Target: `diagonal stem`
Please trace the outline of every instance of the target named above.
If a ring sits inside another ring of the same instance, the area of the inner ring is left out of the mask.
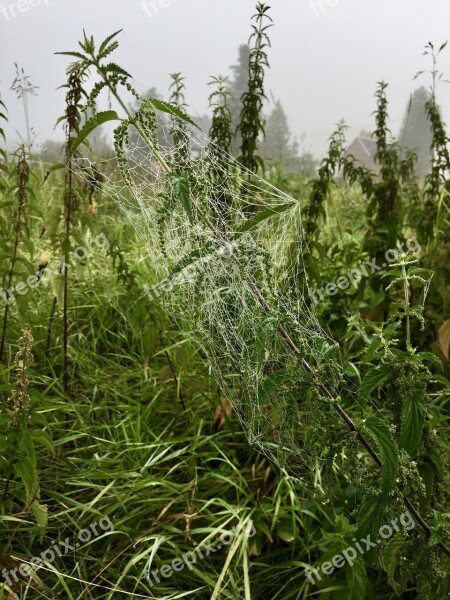
[[[281,323],[278,327],[278,331],[286,344],[295,355],[300,357],[302,365],[308,373],[311,373],[315,382],[322,393],[326,397],[330,400],[334,409],[344,422],[349,429],[354,433],[359,441],[364,447],[380,469],[384,464],[375,450],[365,436],[356,426],[351,418],[335,399],[331,393],[320,380],[307,361],[301,356],[301,352],[297,347],[287,331]],[[411,501],[406,495],[402,494],[402,498],[405,504],[425,533],[428,538],[431,534],[431,530],[414,506]],[[247,276],[245,276],[246,281],[253,295],[266,313],[271,313],[272,310],[259,289],[254,282]],[[443,542],[438,542],[437,546],[446,556],[450,558],[450,550]],[[239,262],[235,262],[239,267]]]

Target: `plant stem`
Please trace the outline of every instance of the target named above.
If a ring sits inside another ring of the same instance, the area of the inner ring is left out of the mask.
[[[18,169],[18,176],[17,195],[18,201],[17,217],[15,225],[15,236],[10,269],[8,275],[8,279],[7,290],[10,290],[14,273],[15,266],[17,259],[18,248],[20,240],[21,224],[22,215],[26,199],[26,192],[25,187],[28,181],[28,166],[26,159],[25,151],[22,146],[22,151],[16,168]],[[9,307],[9,301],[5,303],[2,327],[2,335],[0,345],[0,361],[2,361],[4,353]]]

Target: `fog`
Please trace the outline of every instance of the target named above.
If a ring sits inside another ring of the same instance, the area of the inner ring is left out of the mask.
[[[170,72],[181,71],[186,78],[186,96],[192,115],[207,113],[208,81],[210,75],[230,74],[229,66],[236,63],[238,46],[247,42],[255,3],[251,0],[21,0],[14,2],[7,0],[0,4],[0,93],[9,110],[8,138],[10,146],[25,129],[22,105],[10,88],[15,72],[14,61],[25,70],[33,84],[39,87],[38,96],[30,98],[30,120],[40,143],[49,138],[62,139],[62,131],[52,131],[56,120],[64,109],[64,91],[56,89],[64,82],[68,57],[56,56],[55,51],[75,50],[84,30],[98,40],[119,29],[124,29],[119,37],[120,47],[112,59],[134,75],[137,89],[143,91],[154,86],[166,98]],[[422,56],[424,45],[430,41],[438,46],[447,39],[450,16],[450,2],[443,0],[302,0],[276,0],[270,4],[274,26],[271,30],[270,69],[265,80],[268,96],[280,99],[288,117],[291,130],[300,142],[300,148],[318,156],[326,149],[327,141],[337,121],[344,118],[350,127],[347,136],[349,140],[362,129],[373,129],[372,113],[375,108],[374,90],[378,81],[387,80],[392,132],[397,134],[411,92],[420,85],[430,86],[430,77],[425,73],[417,82],[412,79],[417,71],[430,68],[429,57]],[[450,85],[443,83],[439,86],[438,97],[446,117],[450,103]],[[442,53],[438,67],[450,79],[450,48]]]

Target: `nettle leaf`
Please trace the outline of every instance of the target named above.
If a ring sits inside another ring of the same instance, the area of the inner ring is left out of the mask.
[[[382,365],[382,366],[370,369],[363,378],[360,388],[361,393],[366,397],[370,395],[373,390],[380,387],[383,382],[390,376],[390,367],[387,365]]]
[[[260,368],[264,362],[268,344],[271,337],[276,330],[277,322],[277,318],[269,314],[260,324],[256,331],[256,348],[258,360],[258,368]]]
[[[366,567],[362,559],[358,558],[352,566],[346,565],[345,575],[348,587],[348,593],[346,590],[346,597],[352,600],[365,600],[367,596],[366,595],[367,589],[369,584],[366,571]]]
[[[168,103],[161,100],[153,99],[147,99],[142,102],[143,105],[149,105],[158,111],[170,114],[190,124],[199,129],[198,125],[183,111],[178,107],[174,105]]]
[[[191,204],[190,199],[190,185],[188,179],[175,173],[169,173],[168,175],[171,187],[174,194],[178,200],[179,200],[187,215],[191,224],[194,222],[194,218]]]
[[[370,436],[374,441],[382,455],[383,466],[381,470],[381,489],[384,498],[387,498],[394,487],[400,463],[398,451],[389,425],[382,419],[378,417],[372,416],[365,420],[364,426]]]
[[[422,433],[424,427],[426,412],[426,406],[423,400],[420,396],[410,395],[412,396],[404,396],[402,402],[401,423],[399,441],[399,447],[405,449],[411,457],[414,457],[421,439]]]
[[[422,464],[418,465],[418,470],[425,487],[426,492],[426,496],[421,503],[421,508],[425,511],[432,497],[433,493],[434,484],[435,476],[435,470],[432,464],[427,462]]]
[[[101,71],[106,74],[107,72],[123,75],[127,77],[131,77],[132,76],[121,67],[115,63],[109,63],[101,68]]]
[[[111,111],[100,112],[96,114],[84,124],[77,137],[73,139],[71,146],[69,158],[73,157],[73,156],[79,147],[86,139],[96,128],[106,122],[113,121],[121,121],[120,117],[118,116],[116,112],[111,110]]]
[[[20,477],[24,485],[26,490],[26,494],[27,502],[31,501],[37,492],[38,488],[38,482],[36,469],[32,462],[28,457],[24,457],[16,463],[14,468],[16,475]]]
[[[193,251],[178,261],[173,268],[170,273],[171,277],[172,276],[182,271],[186,268],[190,266],[198,260],[204,257],[213,252],[214,248],[213,244],[210,242],[206,242],[203,248],[197,249]]]
[[[101,55],[103,52],[107,47],[110,41],[120,33],[122,32],[122,29],[119,30],[109,35],[100,45],[98,53]]]
[[[72,57],[77,58],[83,61],[88,61],[89,59],[88,57],[81,53],[77,52],[69,51],[71,52],[66,51],[68,52],[57,52],[54,54],[59,55],[69,56]]]
[[[290,516],[286,516],[279,519],[277,523],[276,530],[279,537],[284,541],[288,543],[293,542],[296,538],[298,534],[296,524],[294,518],[293,520]]]
[[[289,202],[284,204],[269,208],[248,219],[244,224],[239,227],[236,233],[235,237],[237,237],[237,234],[243,233],[251,230],[255,228],[258,224],[267,219],[275,215],[286,211],[295,206],[294,202]]]
[[[359,511],[356,524],[357,524],[357,532],[355,537],[359,539],[365,538],[370,533],[370,540],[376,543],[378,539],[379,530],[383,524],[384,516],[386,508],[385,501],[381,495],[368,495],[365,498]],[[374,548],[370,548],[368,552],[367,551],[368,558],[372,558],[374,553]]]
[[[36,520],[38,526],[42,533],[44,533],[47,526],[48,520],[48,509],[46,505],[41,505],[36,499],[31,505],[31,509]]]
[[[405,541],[404,537],[401,533],[397,533],[392,538],[388,540],[384,548],[382,556],[382,564],[388,576],[388,581],[391,586],[398,594],[401,592],[401,588],[396,581],[395,574],[397,568],[400,564],[399,555]]]
[[[428,362],[433,365],[436,366],[442,372],[443,368],[442,362],[440,358],[434,354],[430,352],[420,352],[416,355],[423,361],[421,362]]]

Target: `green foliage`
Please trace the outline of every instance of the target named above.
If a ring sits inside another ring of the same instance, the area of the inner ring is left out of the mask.
[[[2,121],[7,122],[8,120],[6,115],[7,111],[7,110],[6,106],[2,100],[0,100],[0,124],[1,122]],[[6,163],[7,159],[7,154],[5,149],[1,148],[0,149],[0,156]],[[6,142],[6,138],[4,129],[0,125],[0,137],[4,140],[2,141]]]
[[[383,465],[381,471],[381,483],[380,485],[383,499],[386,500],[389,496],[394,488],[400,463],[397,449],[394,441],[392,432],[388,424],[380,418],[375,416],[372,416],[364,421],[364,426],[374,441],[381,453]]]
[[[2,257],[4,264],[9,263],[7,267],[2,273],[3,290],[11,290],[16,273],[18,264],[21,259],[20,252],[24,239],[29,231],[28,222],[28,204],[29,196],[35,194],[29,185],[30,171],[27,152],[22,145],[15,153],[16,162],[11,166],[11,170],[7,171],[13,181],[12,185],[7,187],[5,197],[13,196],[14,201],[5,203],[10,218],[4,225],[12,224],[4,239],[11,239],[9,250],[10,254]],[[8,319],[10,314],[10,302],[6,300],[3,312],[3,316],[1,328],[0,353],[0,364],[4,358],[7,338]]]
[[[328,153],[324,157],[321,162],[317,178],[313,180],[309,197],[309,201],[304,213],[304,227],[305,233],[308,239],[312,238],[319,226],[318,221],[320,216],[324,217],[324,203],[328,195],[333,178],[341,167],[345,141],[345,131],[346,127],[344,123],[340,123],[337,129],[330,138]]]
[[[183,207],[190,222],[193,223],[194,221],[194,217],[191,204],[190,193],[190,189],[189,180],[185,177],[181,176],[176,173],[169,173],[168,176],[170,183],[171,189],[175,200],[179,201]]]
[[[71,149],[69,158],[75,155],[80,146],[94,130],[105,122],[114,121],[120,120],[116,112],[114,111],[106,111],[104,112],[96,113],[93,117],[86,122],[81,129],[76,137],[71,144]]]
[[[249,39],[250,49],[249,57],[247,89],[241,97],[242,108],[238,130],[241,136],[241,146],[239,160],[249,171],[256,172],[259,167],[263,167],[263,161],[257,153],[258,141],[259,136],[264,134],[264,123],[262,117],[262,110],[265,98],[264,81],[265,68],[269,68],[267,49],[270,45],[270,39],[267,32],[272,25],[272,20],[268,13],[270,6],[259,2],[256,7],[257,11],[253,18],[255,23],[252,27],[253,31]],[[267,19],[269,23],[265,24]]]
[[[230,153],[233,136],[231,125],[231,112],[229,104],[231,94],[227,86],[228,78],[220,76],[216,77],[212,77],[208,84],[216,86],[209,96],[209,105],[213,110],[212,123],[209,132],[209,139],[218,147],[217,160],[225,153]]]
[[[2,500],[1,534],[5,541],[3,556],[8,568],[16,568],[20,556],[36,556],[57,539],[64,539],[103,516],[111,516],[116,529],[82,546],[33,580],[16,580],[8,594],[112,598],[125,592],[134,596],[163,597],[198,594],[202,597],[294,599],[314,595],[339,600],[407,594],[430,600],[448,595],[443,545],[448,543],[448,430],[449,368],[427,327],[432,323],[424,301],[431,297],[436,323],[445,315],[430,286],[430,267],[446,282],[444,263],[436,259],[436,238],[415,257],[399,254],[394,262],[320,302],[315,308],[331,337],[305,343],[306,313],[286,310],[307,286],[306,267],[315,266],[322,282],[334,281],[369,258],[367,239],[376,232],[378,243],[395,234],[395,242],[416,233],[425,198],[419,190],[413,207],[409,202],[415,188],[412,157],[395,157],[395,145],[388,136],[385,88],[378,89],[377,133],[380,179],[369,173],[344,153],[343,125],[332,137],[329,152],[313,182],[272,171],[273,180],[296,198],[268,207],[262,203],[248,219],[236,219],[232,205],[218,235],[207,202],[210,188],[208,163],[199,177],[191,162],[166,152],[167,162],[159,155],[158,120],[170,117],[180,150],[186,147],[192,122],[186,114],[182,76],[175,75],[171,104],[149,98],[129,109],[122,100],[119,88],[128,89],[130,75],[117,64],[102,61],[117,48],[116,32],[97,47],[86,35],[69,73],[72,77],[65,116],[68,165],[104,117],[96,112],[76,140],[83,123],[81,82],[90,68],[101,78],[84,106],[92,110],[100,92],[108,89],[117,104],[116,155],[125,183],[133,183],[124,148],[132,134],[140,136],[166,174],[152,201],[162,208],[156,216],[167,246],[173,222],[194,239],[207,233],[206,242],[174,265],[170,278],[191,266],[198,279],[215,274],[206,267],[223,249],[223,232],[243,241],[242,264],[232,264],[247,274],[244,304],[253,325],[231,337],[241,307],[237,287],[230,293],[225,270],[216,283],[218,295],[207,299],[214,312],[221,293],[224,323],[230,332],[228,353],[238,358],[240,368],[225,370],[227,386],[241,389],[250,424],[245,433],[202,359],[207,348],[191,345],[196,327],[182,314],[168,315],[159,297],[148,299],[143,286],[160,282],[162,266],[143,259],[145,247],[102,190],[100,173],[91,166],[82,186],[72,170],[55,165],[47,179],[38,166],[30,170],[25,152],[16,155],[16,164],[2,164],[0,265],[3,285],[7,285],[11,263],[11,224],[20,224],[13,283],[31,273],[43,251],[66,253],[97,231],[108,231],[109,255],[91,257],[71,278],[69,345],[55,323],[49,351],[46,342],[48,314],[56,292],[64,308],[64,278],[59,273],[53,289],[35,289],[9,309],[7,359],[24,324],[33,329],[35,364],[31,365],[31,339],[24,335],[16,360],[16,378],[11,382],[11,365],[2,368],[0,386],[2,396],[0,474],[6,487]],[[302,569],[316,567],[369,534],[377,540],[379,527],[405,511],[405,496],[431,527],[427,537],[418,523],[412,531],[401,531],[312,588]],[[208,541],[216,543],[221,534],[252,519],[255,526],[254,536],[237,535],[227,552],[217,550],[192,569],[184,569],[150,586],[144,575]],[[298,259],[299,206],[310,200],[303,223],[308,235],[308,261],[291,276],[287,264],[274,275],[279,243],[289,244],[286,262]],[[230,132],[225,81],[217,79],[213,123],[216,145],[229,148]],[[252,449],[245,434],[257,441],[264,426],[281,431],[274,464]],[[305,465],[301,472],[292,468],[286,448],[293,437],[305,442]],[[335,410],[338,405],[361,429],[368,448]],[[254,279],[274,310],[266,311],[251,293]],[[280,355],[286,341],[279,332],[290,331],[299,351]],[[442,229],[445,181],[441,177],[436,229]],[[67,390],[59,366],[69,347],[71,365]],[[384,227],[381,190],[395,223],[391,232]],[[248,364],[256,366],[255,386],[244,387]],[[335,355],[336,339],[342,347],[342,365]],[[383,463],[381,472],[372,459],[375,450]],[[256,252],[249,242],[259,234]],[[318,358],[308,370],[304,360]]]
[[[39,483],[35,444],[42,444],[48,447],[53,451],[52,441],[45,432],[36,428],[42,425],[31,409],[28,371],[33,363],[32,345],[33,339],[29,331],[25,330],[19,340],[23,345],[16,354],[15,359],[16,385],[6,403],[1,404],[0,417],[3,434],[1,446],[0,474],[7,480],[0,504],[2,513],[9,512],[17,501],[22,502],[24,514],[31,510],[34,515],[41,534],[45,531],[47,523],[47,507],[39,503]],[[14,477],[22,482],[23,488],[19,488],[14,481]]]

